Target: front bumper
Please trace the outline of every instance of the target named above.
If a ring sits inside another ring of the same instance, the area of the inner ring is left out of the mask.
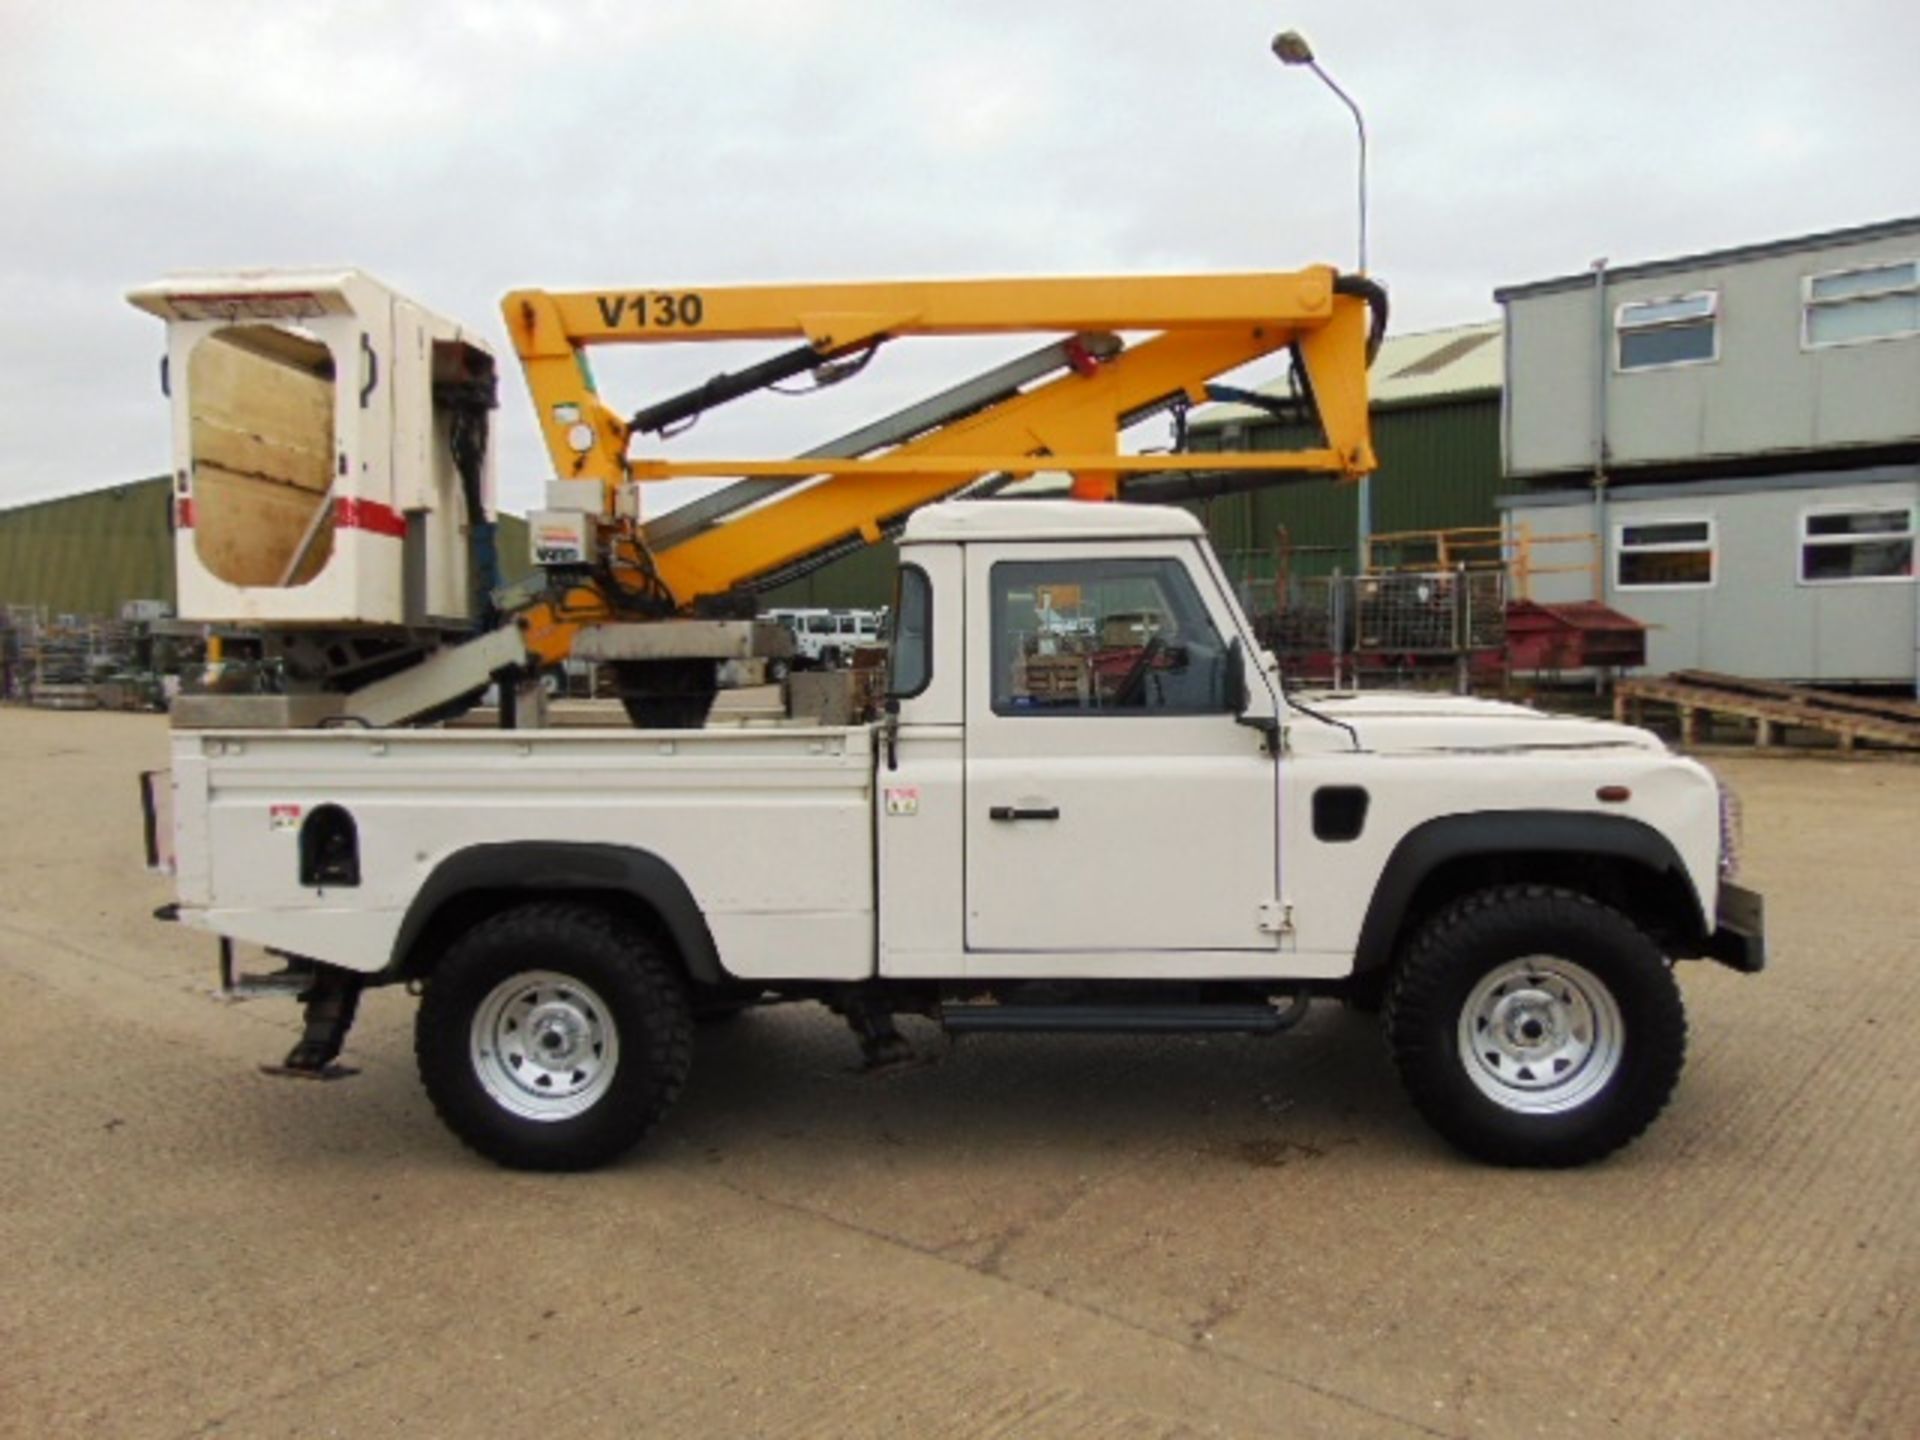
[[[1708,939],[1704,952],[1707,956],[1739,972],[1751,974],[1762,972],[1766,963],[1763,898],[1758,892],[1724,881],[1719,886],[1715,929]]]

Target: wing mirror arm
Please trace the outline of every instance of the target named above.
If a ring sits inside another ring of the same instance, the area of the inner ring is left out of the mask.
[[[1237,723],[1261,732],[1266,753],[1278,755],[1282,730],[1280,719],[1275,715],[1251,714],[1252,696],[1247,673],[1246,651],[1242,639],[1235,635],[1228,649],[1226,669],[1226,693],[1233,706]]]

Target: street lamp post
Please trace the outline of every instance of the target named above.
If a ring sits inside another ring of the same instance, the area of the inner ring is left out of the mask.
[[[1319,64],[1307,40],[1299,32],[1288,30],[1275,37],[1272,43],[1273,54],[1286,66],[1309,68],[1351,112],[1356,126],[1359,147],[1358,168],[1358,270],[1362,275],[1368,271],[1368,140],[1364,117],[1359,106]],[[1363,475],[1358,486],[1356,523],[1358,564],[1363,574],[1368,564],[1368,543],[1371,533],[1371,477]]]
[[[1285,64],[1291,67],[1303,66],[1311,70],[1349,110],[1355,120],[1359,149],[1358,172],[1358,270],[1364,274],[1368,268],[1368,138],[1364,117],[1357,103],[1332,78],[1319,63],[1306,39],[1296,31],[1285,31],[1272,41],[1273,53]]]

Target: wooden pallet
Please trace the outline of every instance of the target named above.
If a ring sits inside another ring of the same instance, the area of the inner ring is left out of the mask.
[[[1832,709],[1890,719],[1920,722],[1920,701],[1859,695],[1773,681],[1732,676],[1700,670],[1682,670],[1665,677],[1678,683],[1694,684],[1761,697],[1813,704],[1822,709]]]
[[[1811,688],[1696,671],[1684,671],[1662,677],[1634,677],[1617,682],[1614,695],[1615,719],[1640,724],[1648,701],[1670,706],[1678,713],[1682,744],[1697,744],[1701,714],[1732,716],[1752,723],[1756,747],[1770,747],[1786,728],[1808,729],[1835,736],[1842,751],[1850,752],[1862,741],[1907,748],[1920,748],[1920,705],[1898,700],[1878,700]]]

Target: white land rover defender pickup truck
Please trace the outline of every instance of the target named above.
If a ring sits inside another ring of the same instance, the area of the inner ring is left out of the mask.
[[[150,850],[178,876],[177,919],[219,935],[228,979],[236,940],[276,952],[306,1007],[306,1034],[286,1063],[295,1074],[332,1074],[362,986],[405,983],[418,989],[417,1062],[431,1103],[464,1143],[506,1166],[590,1168],[624,1153],[659,1121],[688,1077],[701,1018],[777,1001],[819,1000],[846,1019],[875,1064],[901,1056],[896,1014],[928,1015],[955,1036],[978,1031],[1284,1031],[1320,996],[1383,1010],[1390,1051],[1416,1108],[1456,1147],[1494,1163],[1561,1166],[1595,1160],[1634,1139],[1664,1107],[1682,1069],[1687,1028],[1671,961],[1706,956],[1748,973],[1764,965],[1760,897],[1736,885],[1730,802],[1709,772],[1640,730],[1451,696],[1294,694],[1257,640],[1196,520],[1171,507],[1001,500],[942,503],[914,514],[901,541],[887,718],[877,726],[496,731],[456,729],[176,731],[170,785],[148,782]]]

